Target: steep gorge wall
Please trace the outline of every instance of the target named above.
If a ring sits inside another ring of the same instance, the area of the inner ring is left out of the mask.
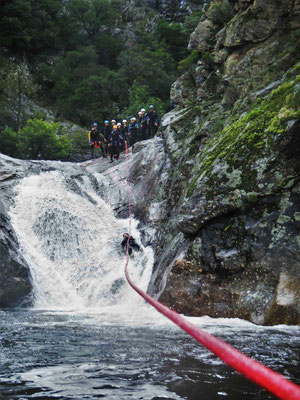
[[[187,315],[244,318],[260,324],[299,323],[300,244],[299,97],[300,86],[298,58],[299,50],[299,2],[271,0],[267,5],[261,1],[213,1],[191,38],[190,47],[199,51],[199,60],[193,68],[174,83],[170,94],[177,105],[175,110],[165,115],[157,138],[137,145],[131,159],[130,175],[134,215],[140,219],[144,244],[155,246],[155,265],[149,291],[168,305]],[[2,228],[6,229],[0,241],[5,244],[0,269],[0,299],[9,299],[0,306],[20,304],[31,290],[29,269],[19,252],[5,209],[0,209]],[[89,172],[102,172],[105,176],[103,187],[99,187],[100,194],[111,201],[116,214],[123,218],[128,213],[125,165],[120,164],[109,168],[98,159],[83,166]],[[10,204],[11,189],[19,177],[54,167],[43,163],[22,162],[2,156],[1,189],[6,209]]]
[[[191,37],[189,47],[200,52],[197,65],[175,82],[170,95],[177,105],[176,110],[166,115],[162,123],[161,132],[170,162],[169,181],[164,196],[158,196],[162,209],[162,221],[160,225],[156,249],[156,262],[150,290],[168,305],[188,315],[208,315],[214,317],[240,317],[262,324],[299,323],[300,307],[300,222],[299,117],[300,67],[297,63],[300,50],[300,1],[213,1]]]

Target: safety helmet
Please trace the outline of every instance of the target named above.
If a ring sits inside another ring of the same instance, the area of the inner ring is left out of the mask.
[[[133,117],[129,120],[134,121],[136,121],[136,119],[137,118]]]
[[[119,121],[117,124],[117,126],[121,126],[122,125]]]
[[[142,114],[141,110],[138,114],[138,115],[142,115]]]
[[[110,121],[106,120],[105,119],[104,124],[108,124],[109,122]]]
[[[97,123],[93,123],[93,126],[96,127],[99,125]]]
[[[127,124],[127,120],[125,119],[122,120],[123,124],[125,121]]]
[[[113,125],[113,129],[117,129],[118,128],[117,125]]]
[[[142,107],[141,112],[145,112],[146,111],[144,107],[143,109]]]
[[[111,122],[112,123],[116,123],[116,120],[112,119]]]
[[[150,105],[149,108],[152,109],[155,107],[152,105]]]

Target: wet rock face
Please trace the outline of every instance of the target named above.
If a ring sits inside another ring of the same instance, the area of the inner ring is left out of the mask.
[[[299,2],[287,1],[283,2],[239,1],[212,1],[191,38],[189,48],[199,50],[199,60],[195,68],[178,79],[172,86],[171,97],[177,105],[176,109],[164,117],[161,128],[166,150],[171,161],[170,173],[172,180],[164,205],[168,219],[159,229],[158,238],[162,241],[156,249],[156,262],[149,292],[157,295],[164,303],[187,315],[244,318],[259,324],[300,323],[299,218],[299,128],[300,114],[298,108],[300,69],[298,62],[299,42]]]
[[[188,15],[195,11],[200,9],[204,6],[209,3],[209,1],[201,0],[147,0],[144,2],[152,8],[157,10],[162,15],[167,19],[173,22],[183,22],[184,18]]]
[[[28,296],[31,291],[31,281],[29,268],[19,251],[17,239],[10,224],[10,219],[7,213],[7,208],[1,200],[0,203],[0,308],[31,304]],[[6,190],[12,179],[23,173],[23,162],[0,155],[0,183],[1,197],[4,201],[7,200]]]
[[[17,241],[12,230],[9,227],[9,219],[5,213],[2,206],[0,204],[0,225],[1,229],[0,236],[0,307],[2,308],[29,304],[30,302],[27,297],[31,291],[30,274],[29,269],[25,261],[19,253],[17,245]]]
[[[168,279],[168,283],[161,299],[173,305],[182,312],[198,315],[199,311],[214,317],[237,317],[247,319],[260,324],[268,324],[285,323],[296,324],[299,320],[299,278],[299,245],[297,236],[300,226],[297,220],[300,205],[298,196],[288,194],[284,201],[280,196],[269,197],[261,200],[247,210],[221,215],[206,224],[198,233],[190,244],[181,268],[174,267]],[[183,299],[178,299],[178,290],[182,290],[184,284],[186,293]]]

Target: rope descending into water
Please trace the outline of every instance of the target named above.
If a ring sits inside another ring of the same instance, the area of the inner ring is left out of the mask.
[[[132,281],[128,273],[129,253],[129,237],[127,243],[126,254],[125,275],[128,282],[133,289],[150,304],[165,316],[175,323],[183,330],[216,355],[228,365],[246,377],[260,386],[266,389],[279,398],[285,400],[300,400],[300,387],[286,379],[280,374],[263,365],[259,362],[252,359],[222,340],[206,332],[193,324],[176,312],[167,307],[137,287]],[[129,179],[128,154],[127,142],[125,142],[126,150],[127,177],[128,191],[129,217],[129,235],[131,228],[131,191]]]

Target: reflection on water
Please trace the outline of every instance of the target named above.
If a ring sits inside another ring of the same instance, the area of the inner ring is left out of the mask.
[[[27,311],[12,311],[1,313],[0,368],[0,399],[96,399],[100,398],[115,399],[196,399],[272,399],[273,397],[226,366],[216,357],[174,326],[158,316],[151,325],[151,316],[144,325],[141,318],[127,323],[121,320],[119,324],[108,320],[105,314],[83,314],[31,310]],[[238,320],[216,320],[208,318],[198,318],[195,323],[224,339],[249,355],[264,363],[299,384],[298,370],[300,329],[296,327],[282,327],[263,328]]]

